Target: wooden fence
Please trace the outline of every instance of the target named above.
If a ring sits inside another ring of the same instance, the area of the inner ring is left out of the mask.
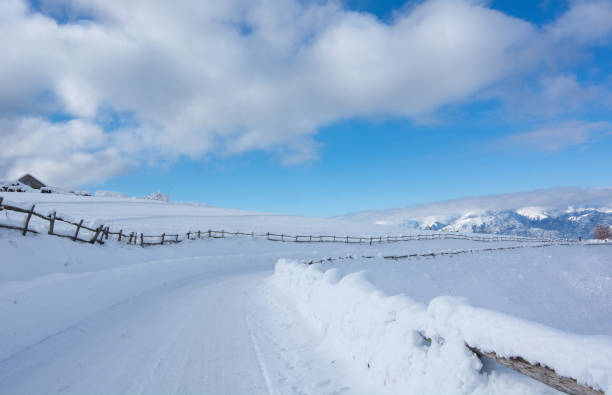
[[[66,238],[76,241],[84,242],[92,244],[96,243],[103,244],[102,237],[105,228],[101,225],[95,229],[89,227],[83,224],[84,220],[82,219],[77,223],[58,217],[55,212],[48,215],[43,215],[35,211],[35,204],[28,209],[3,204],[3,197],[0,197],[0,211],[6,210],[25,214],[25,221],[23,227],[4,224],[0,224],[1,228],[11,229],[20,231],[24,237],[28,233],[39,233],[39,231],[31,228],[30,224],[32,217],[37,217],[48,222],[48,234],[54,236]],[[55,231],[55,227],[56,223],[64,223],[73,226],[75,229],[73,234],[60,234]],[[83,229],[94,233],[93,237],[86,239],[78,235]]]
[[[439,256],[449,256],[473,253],[489,252],[494,251],[512,250],[528,248],[540,248],[552,246],[574,245],[579,244],[577,241],[561,241],[557,242],[549,242],[538,244],[533,244],[512,246],[485,248],[456,250],[452,251],[445,251],[421,253],[414,253],[402,255],[359,255],[361,256],[348,255],[333,257],[328,257],[317,260],[311,260],[303,262],[309,265],[343,260],[370,259],[381,258],[391,260],[398,260],[414,258],[431,258]]]
[[[95,229],[85,225],[82,218],[78,223],[60,217],[54,212],[48,215],[44,215],[35,211],[35,204],[28,209],[2,203],[4,198],[0,197],[0,211],[4,210],[25,214],[23,226],[17,226],[13,224],[0,224],[0,228],[13,229],[21,232],[24,236],[28,233],[40,233],[40,231],[33,228],[30,223],[33,216],[48,222],[48,235],[66,238],[76,241],[94,244],[103,244],[105,240],[114,239],[118,242],[123,242],[128,245],[147,246],[174,244],[187,240],[207,239],[214,239],[234,237],[264,238],[269,241],[305,243],[321,243],[372,244],[426,240],[464,240],[486,242],[507,241],[547,243],[569,242],[571,240],[498,235],[466,235],[458,233],[436,233],[390,236],[369,236],[305,235],[291,235],[280,233],[231,232],[231,231],[209,229],[204,231],[200,230],[183,233],[163,233],[159,235],[146,235],[142,232],[134,232],[124,233],[123,228],[113,232],[109,226],[99,225]],[[58,223],[67,224],[75,229],[68,234],[57,232],[55,226]],[[86,238],[81,232],[88,231],[91,235]]]

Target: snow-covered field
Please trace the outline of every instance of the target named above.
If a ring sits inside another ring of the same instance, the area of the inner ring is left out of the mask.
[[[59,194],[19,193],[0,193],[6,201],[28,207],[34,204],[37,212],[46,213],[56,211],[64,217],[76,220],[85,219],[84,224],[94,226],[103,224],[117,230],[122,229],[126,232],[134,231],[155,234],[213,229],[232,231],[255,232],[284,232],[288,234],[300,234],[331,233],[339,235],[353,234],[362,235],[410,234],[411,231],[398,227],[383,227],[356,224],[349,221],[321,219],[278,214],[229,209],[196,204],[167,202],[134,198],[87,197]],[[23,215],[14,213],[13,217],[21,219]]]
[[[330,256],[383,256],[526,244],[519,242],[480,242],[461,240],[427,240],[374,245],[331,243],[275,243],[260,239],[236,238],[188,241],[175,245],[140,248],[110,241],[101,247],[43,235],[22,236],[16,231],[0,230],[0,393],[330,393],[555,393],[553,389],[489,361],[481,362],[464,344],[507,356],[517,356],[555,368],[557,372],[612,393],[612,245],[554,246],[393,261],[380,258],[335,261],[307,266],[302,262]],[[131,231],[154,233],[214,229],[301,234],[395,235],[409,232],[404,228],[241,211],[196,205],[122,198],[18,193],[0,193],[6,202],[26,206],[34,204],[39,212],[55,211],[63,216]],[[0,221],[17,222],[21,214],[0,212]],[[421,335],[434,340],[429,345]]]

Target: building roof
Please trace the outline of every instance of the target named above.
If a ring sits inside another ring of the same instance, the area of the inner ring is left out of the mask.
[[[18,181],[35,189],[39,189],[46,186],[46,185],[31,175],[29,174],[25,174],[27,175],[22,176]]]

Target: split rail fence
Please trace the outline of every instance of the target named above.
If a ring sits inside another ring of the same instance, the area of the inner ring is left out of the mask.
[[[187,240],[210,239],[216,239],[234,237],[264,238],[269,241],[307,243],[325,243],[370,244],[399,242],[423,240],[465,240],[486,242],[507,241],[548,243],[557,242],[569,242],[570,240],[497,235],[484,236],[476,235],[466,235],[458,233],[437,233],[391,236],[387,235],[383,236],[292,235],[280,233],[251,233],[209,229],[204,231],[200,230],[183,233],[163,233],[159,235],[147,235],[142,232],[124,232],[123,229],[112,231],[109,226],[100,225],[95,228],[84,225],[84,219],[74,222],[59,216],[54,212],[47,215],[36,212],[34,204],[29,208],[24,208],[2,203],[4,198],[0,197],[0,211],[6,210],[25,214],[23,226],[12,224],[0,224],[0,228],[13,229],[21,232],[24,236],[29,233],[41,233],[40,228],[33,228],[30,223],[33,216],[48,222],[48,235],[66,238],[76,241],[94,244],[103,244],[105,240],[114,239],[119,242],[143,247],[148,246],[174,244]],[[61,233],[56,230],[56,225],[60,223],[72,227],[72,231],[68,233]],[[87,236],[82,232],[88,232]]]
[[[163,233],[159,235],[148,235],[136,232],[124,233],[122,229],[112,232],[108,226],[100,225],[95,228],[86,226],[83,219],[77,222],[62,218],[54,212],[47,215],[36,212],[33,204],[29,209],[3,204],[3,197],[0,197],[0,212],[4,210],[25,214],[23,226],[11,224],[0,224],[0,228],[5,228],[20,231],[24,237],[29,233],[37,234],[42,232],[40,228],[34,229],[30,223],[34,216],[48,222],[47,234],[89,244],[104,244],[104,240],[115,238],[119,242],[124,242],[128,245],[144,246],[175,244],[187,240],[194,240],[207,238],[214,239],[236,236],[242,236],[254,238],[264,238],[271,241],[320,243],[324,242],[369,244],[424,240],[436,240],[449,239],[479,241],[485,242],[502,241],[534,242],[543,244],[500,247],[414,254],[382,256],[382,258],[395,260],[411,258],[419,258],[513,249],[576,244],[576,240],[538,238],[496,235],[492,236],[465,235],[456,233],[439,233],[392,236],[366,236],[302,235],[290,235],[270,233],[258,233],[230,232],[223,230],[190,231],[184,234],[174,233]],[[499,356],[494,352],[485,352],[466,344],[469,349],[480,357],[486,357],[563,392],[580,395],[604,395],[603,392],[578,383],[575,379],[558,375],[554,370],[539,364],[531,364],[519,356],[508,358]],[[366,259],[375,258],[379,256],[352,256],[351,255],[304,262],[310,264],[321,263],[347,259]],[[67,225],[74,230],[68,234],[56,231],[56,224]],[[88,232],[87,238],[83,232]],[[428,342],[432,340],[424,337]]]

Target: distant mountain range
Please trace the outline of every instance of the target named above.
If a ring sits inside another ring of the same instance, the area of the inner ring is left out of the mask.
[[[592,238],[592,229],[599,225],[612,225],[612,188],[581,189],[577,188],[555,188],[519,193],[466,198],[404,208],[352,213],[337,218],[365,223],[405,226],[412,229],[424,229],[450,231],[459,231],[545,237],[576,238]]]

